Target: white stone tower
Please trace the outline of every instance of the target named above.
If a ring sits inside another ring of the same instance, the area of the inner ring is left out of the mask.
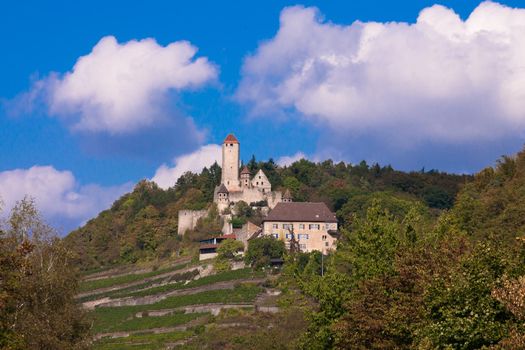
[[[243,188],[249,188],[251,183],[250,182],[251,175],[250,171],[247,166],[246,167],[245,165],[240,174],[240,180],[242,189]]]
[[[236,137],[232,134],[229,134],[224,141],[222,147],[222,176],[221,181],[226,187],[230,191],[239,191],[240,189],[239,174],[240,154],[240,144]]]

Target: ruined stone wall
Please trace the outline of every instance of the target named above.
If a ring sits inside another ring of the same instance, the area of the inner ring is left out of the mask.
[[[198,219],[199,219],[207,215],[207,210],[180,210],[178,214],[178,231],[177,231],[179,235],[183,235],[187,230],[195,229]]]

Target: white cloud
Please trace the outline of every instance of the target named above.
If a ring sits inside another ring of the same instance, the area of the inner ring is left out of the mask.
[[[191,153],[177,157],[173,160],[173,166],[171,167],[166,164],[161,165],[157,170],[152,180],[157,183],[160,187],[166,189],[174,185],[179,177],[186,172],[190,171],[195,173],[200,172],[203,168],[211,165],[215,162],[220,162],[222,155],[222,149],[220,145],[213,144],[209,144],[201,147],[197,150]]]
[[[168,92],[199,87],[216,79],[218,69],[204,57],[195,58],[197,49],[188,42],[184,41],[173,42],[166,46],[159,45],[154,39],[134,40],[119,44],[114,36],[108,36],[102,38],[93,48],[90,53],[79,58],[71,71],[63,75],[51,74],[48,78],[36,82],[32,91],[16,99],[24,104],[33,101],[42,94],[50,114],[62,116],[72,122],[72,129],[97,132],[104,131],[114,134],[131,132],[154,124],[167,117],[169,105],[166,100]]]
[[[239,100],[252,105],[254,113],[274,115],[270,112],[294,109],[304,118],[340,134],[359,134],[382,133],[391,144],[404,145],[431,140],[455,143],[471,140],[495,140],[509,134],[516,135],[525,129],[525,9],[515,9],[491,2],[482,2],[465,21],[450,9],[437,5],[424,9],[414,24],[393,22],[383,23],[358,21],[346,26],[323,21],[316,8],[291,7],[283,10],[280,19],[280,28],[275,37],[261,44],[255,53],[246,59],[243,68],[243,77],[236,95]]]
[[[293,155],[289,156],[283,156],[277,159],[276,163],[280,166],[282,166],[282,167],[291,165],[293,163],[302,159],[307,159],[306,155],[302,152],[298,152]]]
[[[5,205],[5,209],[10,210],[16,202],[27,196],[33,197],[38,208],[46,218],[52,221],[75,223],[79,225],[88,219],[95,216],[98,212],[111,206],[112,202],[120,196],[131,189],[132,185],[128,183],[120,186],[104,187],[94,184],[80,186],[71,171],[60,171],[51,166],[34,166],[28,169],[17,169],[0,172],[0,197]]]

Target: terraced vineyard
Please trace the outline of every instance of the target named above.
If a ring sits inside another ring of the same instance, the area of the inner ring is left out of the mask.
[[[153,270],[144,269],[108,272],[97,272],[85,276],[78,299],[86,308],[90,309],[93,322],[92,331],[94,335],[93,349],[160,349],[185,348],[187,342],[195,338],[220,317],[235,310],[250,314],[258,308],[258,302],[266,291],[265,285],[266,277],[263,272],[255,272],[248,268],[243,268],[231,271],[215,273],[209,264],[193,264],[189,261]],[[275,312],[264,305],[263,310]]]

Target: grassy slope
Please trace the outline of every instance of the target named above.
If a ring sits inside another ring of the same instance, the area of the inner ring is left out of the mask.
[[[81,283],[79,288],[80,292],[85,292],[103,288],[111,287],[119,285],[133,282],[148,278],[154,277],[165,273],[182,269],[190,265],[189,263],[182,264],[167,268],[157,270],[140,274],[129,274],[113,277],[101,279],[90,281],[85,281]]]
[[[96,308],[93,313],[94,320],[93,333],[99,333],[112,332],[129,319],[134,317],[135,313],[151,310],[168,309],[197,304],[218,303],[232,303],[251,302],[256,298],[257,294],[261,292],[261,288],[254,285],[241,285],[231,290],[217,290],[188,295],[171,297],[154,304],[148,305],[129,306],[106,308]]]
[[[144,334],[132,335],[126,338],[117,338],[115,339],[107,338],[95,343],[94,350],[112,350],[143,349],[147,350],[152,349],[160,349],[167,342],[175,342],[187,338],[193,334],[192,332],[184,331],[173,332],[157,334],[150,333]]]
[[[221,273],[204,277],[190,282],[186,284],[182,282],[155,287],[135,292],[127,292],[115,294],[114,297],[126,297],[130,296],[137,297],[149,296],[174,290],[185,289],[198,287],[224,281],[228,281],[251,278],[264,277],[264,273],[252,272],[252,269],[247,268],[233,271],[228,271]]]

